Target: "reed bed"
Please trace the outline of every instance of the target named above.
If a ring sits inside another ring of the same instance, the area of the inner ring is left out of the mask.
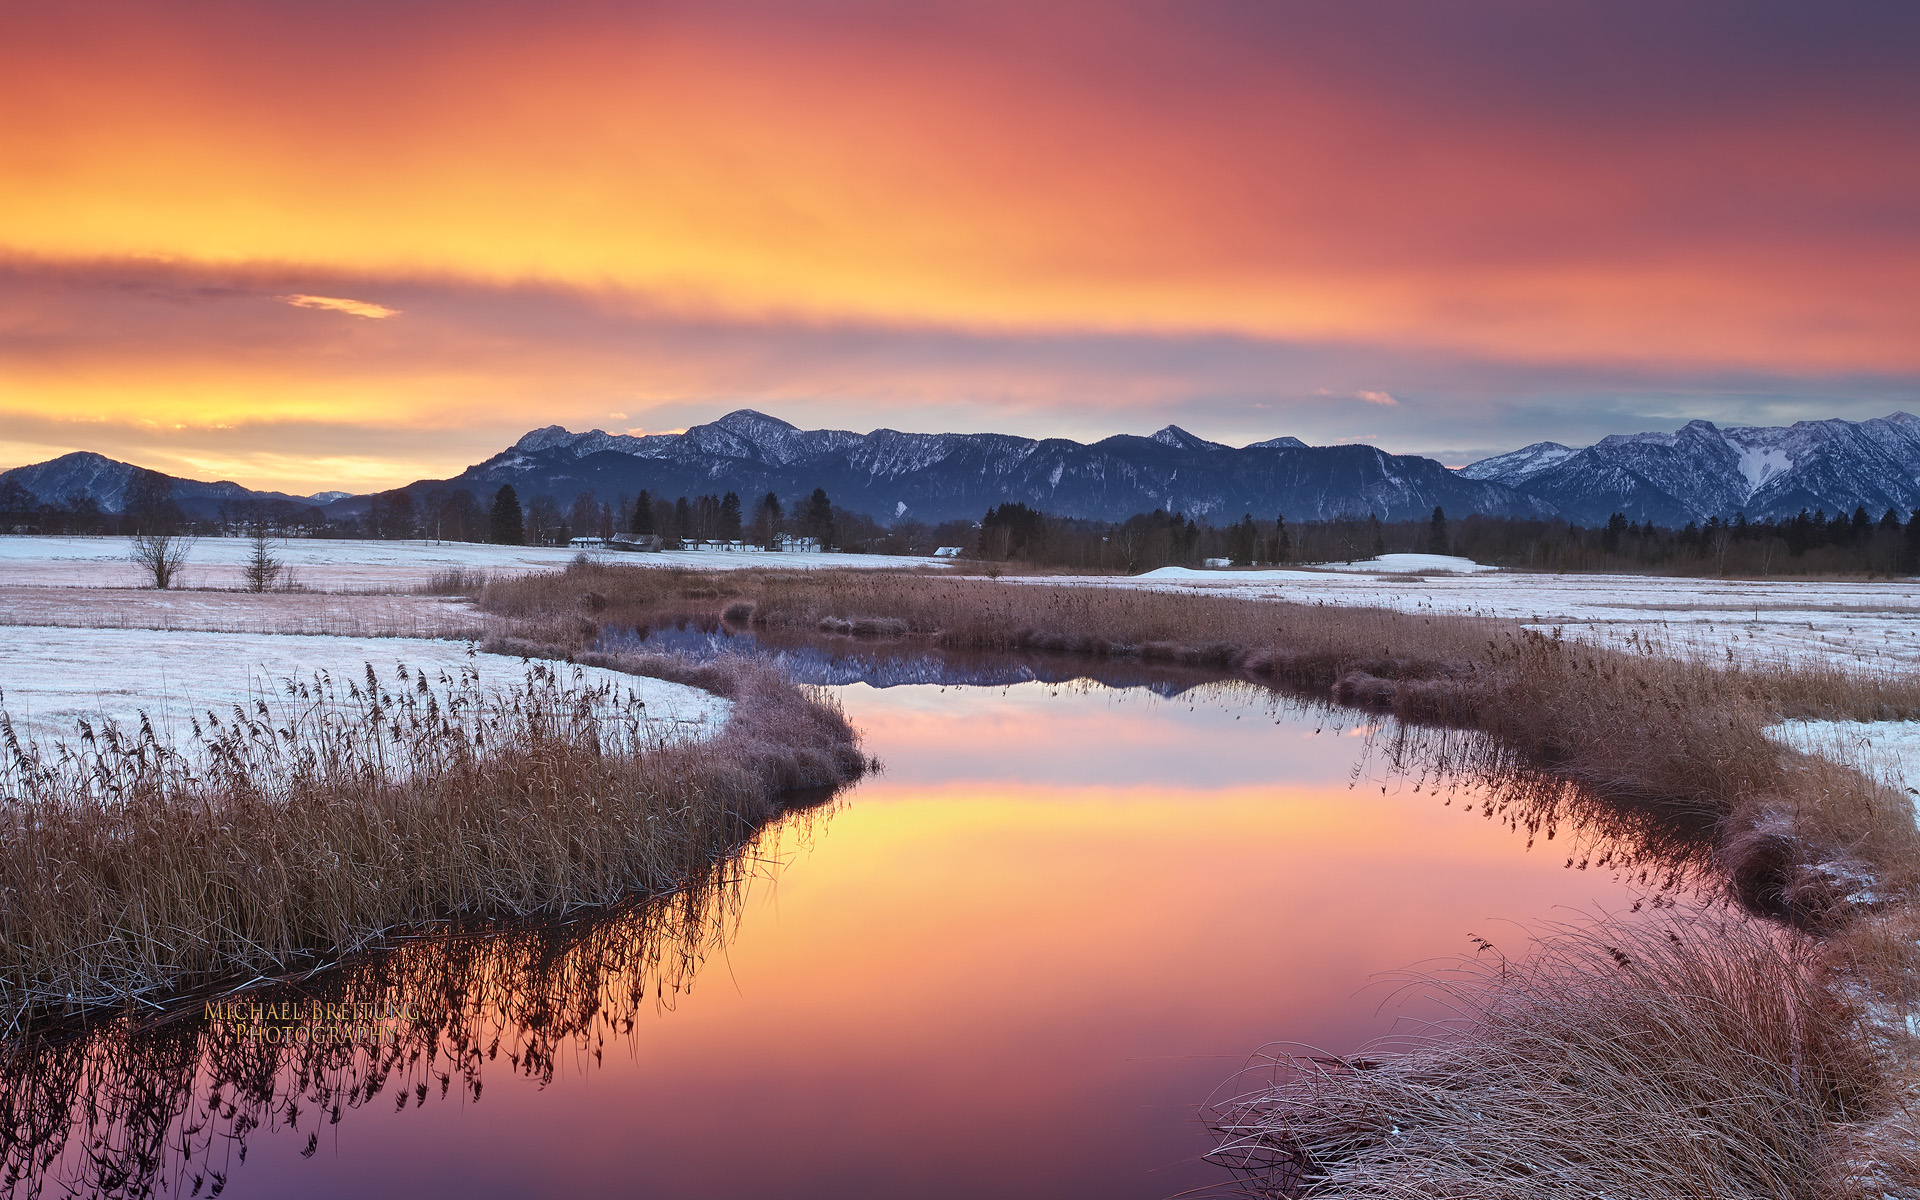
[[[854,733],[826,696],[797,690],[769,668],[737,660],[688,670],[732,701],[732,716],[717,737],[694,743],[666,738],[633,698],[579,685],[561,664],[532,663],[524,684],[499,694],[478,691],[472,679],[401,672],[394,678],[285,680],[284,696],[196,722],[192,745],[166,746],[150,729],[84,728],[75,746],[23,743],[0,713],[0,1027],[13,1034],[39,1019],[139,1001],[149,1005],[214,980],[262,976],[317,964],[443,920],[565,913],[686,887],[779,810],[785,790],[845,783],[865,767]]]

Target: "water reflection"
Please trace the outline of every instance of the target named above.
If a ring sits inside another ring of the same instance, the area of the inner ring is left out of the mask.
[[[853,654],[891,662],[879,680],[836,688],[885,770],[834,812],[830,837],[782,827],[692,895],[562,927],[426,940],[285,993],[312,1001],[419,1007],[393,1043],[377,1049],[262,1045],[191,1015],[139,1030],[128,1022],[12,1050],[3,1081],[9,1186],[26,1193],[341,1195],[626,1195],[750,1197],[1166,1197],[1220,1181],[1200,1107],[1259,1045],[1281,1036],[1342,1054],[1435,1013],[1401,1004],[1377,980],[1416,963],[1523,940],[1513,922],[1671,901],[1690,864],[1687,836],[1522,771],[1461,732],[1411,730],[1306,704],[1242,683],[1138,665],[1144,686],[1118,690],[1036,661],[924,663],[943,683],[899,686],[909,652],[848,642],[813,661],[839,671]],[[989,671],[1033,673],[1003,687],[954,686]]]

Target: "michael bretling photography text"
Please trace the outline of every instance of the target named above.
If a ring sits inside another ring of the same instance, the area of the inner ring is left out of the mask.
[[[357,1044],[396,1042],[401,1026],[418,1021],[418,1012],[410,1006],[374,1003],[281,1001],[276,1003],[210,1002],[204,1006],[204,1020],[227,1027],[240,1037],[271,1043]]]

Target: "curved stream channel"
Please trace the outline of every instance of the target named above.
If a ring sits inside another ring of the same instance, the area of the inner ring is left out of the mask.
[[[1239,684],[1136,669],[1125,687],[1039,680],[1084,669],[1019,660],[961,663],[826,653],[792,664],[802,675],[829,680],[884,772],[766,831],[700,895],[539,931],[424,941],[361,966],[245,998],[356,1005],[389,1023],[385,1048],[264,1045],[197,1013],[134,1035],[109,1028],[12,1057],[5,1075],[7,1162],[16,1192],[256,1196],[1083,1197],[1159,1199],[1232,1183],[1212,1162],[1201,1111],[1263,1045],[1283,1039],[1341,1055],[1442,1011],[1391,984],[1392,973],[1474,952],[1473,936],[1519,954],[1531,925],[1672,902],[1658,863],[1623,867],[1625,847],[1589,827],[1532,828],[1517,806],[1491,813],[1484,783],[1434,780],[1432,756],[1389,750],[1395,731]]]

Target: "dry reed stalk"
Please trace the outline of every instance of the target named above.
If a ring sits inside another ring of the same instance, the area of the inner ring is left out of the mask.
[[[780,809],[783,789],[842,784],[864,769],[853,731],[824,697],[799,693],[774,671],[746,661],[705,667],[701,676],[731,696],[733,715],[717,738],[695,744],[666,742],[632,709],[563,685],[560,669],[537,663],[524,687],[497,701],[443,676],[438,688],[421,673],[395,681],[291,681],[280,708],[209,715],[193,758],[161,745],[150,731],[89,730],[79,749],[21,745],[1,714],[0,824],[0,1025],[16,1032],[33,1019],[166,995],[214,979],[274,971],[378,943],[397,932],[448,919],[564,912],[683,887]]]

